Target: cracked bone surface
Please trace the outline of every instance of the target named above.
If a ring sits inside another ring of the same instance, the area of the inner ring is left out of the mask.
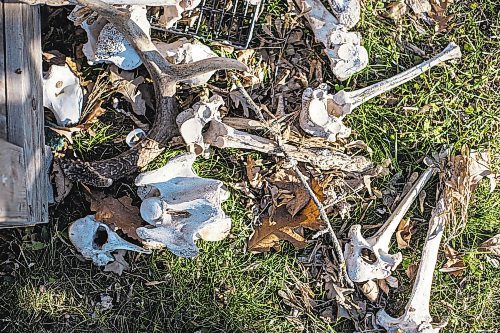
[[[217,121],[221,120],[219,109],[220,106],[225,105],[222,97],[218,95],[213,95],[208,101],[195,103],[192,107],[182,112],[177,116],[176,121],[183,139],[187,146],[187,150],[198,155],[203,153],[207,150],[209,145],[204,143],[202,131],[206,124],[213,120]]]
[[[87,32],[88,41],[84,45],[82,50],[90,65],[97,63],[112,63],[124,70],[131,70],[140,66],[142,62],[139,56],[131,44],[119,30],[112,24],[102,17],[98,16],[91,16],[81,22],[81,27]],[[145,5],[133,5],[131,6],[126,6],[132,21],[135,22],[140,29],[149,36],[150,28],[150,24],[147,17],[147,10]],[[81,6],[76,6],[67,18],[76,23],[82,20],[81,15],[86,13],[86,8]]]
[[[350,114],[355,108],[367,101],[379,95],[403,84],[413,79],[432,68],[449,60],[461,58],[461,52],[459,46],[451,41],[440,53],[416,66],[392,77],[364,88],[353,91],[340,91],[333,95],[333,104],[336,109],[335,114],[345,115]]]
[[[67,64],[61,66],[53,64],[44,75],[43,80],[43,105],[51,110],[54,113],[58,126],[66,126],[78,123],[80,119],[83,100],[83,91],[80,85],[80,80],[71,70]]]
[[[173,3],[168,3],[170,4],[165,3],[163,7],[163,13],[159,19],[159,24],[163,26],[167,29],[172,28],[178,20],[179,21],[182,17],[183,12],[194,9],[196,7],[201,3],[201,0],[178,0]]]
[[[360,37],[358,33],[348,31],[359,19],[359,2],[356,7],[357,0],[333,1],[338,4],[338,18],[331,14],[322,3],[320,0],[294,0],[299,9],[307,19],[316,38],[320,42],[325,46],[325,51],[330,60],[333,73],[339,80],[345,80],[353,74],[363,69],[368,63],[368,55],[366,49],[360,43]]]
[[[118,250],[128,250],[143,253],[150,253],[150,251],[128,242],[120,237],[104,223],[97,221],[93,215],[89,215],[77,220],[71,224],[68,231],[70,240],[77,250],[82,254],[84,258],[91,260],[99,266],[103,266],[115,260],[111,252]]]
[[[389,249],[390,241],[400,222],[426,184],[437,170],[434,166],[429,166],[419,177],[388,219],[374,235],[365,239],[361,233],[361,225],[353,225],[349,232],[349,242],[346,244],[344,253],[347,265],[347,271],[350,279],[355,282],[363,282],[374,279],[383,279],[391,275],[391,272],[399,265],[402,260],[402,253],[392,255],[388,253]]]
[[[210,121],[208,129],[203,134],[204,143],[219,148],[232,148],[249,150],[253,150],[278,156],[283,156],[282,150],[286,151],[287,156],[299,162],[306,162],[324,170],[338,169],[349,172],[359,172],[373,167],[372,163],[363,156],[351,156],[331,149],[323,148],[309,148],[288,144],[284,144],[280,147],[275,141],[265,138],[247,133],[243,131],[237,130],[219,121],[214,120]]]
[[[441,327],[436,327],[431,324],[432,320],[429,309],[433,275],[436,265],[440,243],[442,238],[446,220],[446,205],[445,200],[442,195],[434,209],[429,224],[426,240],[423,249],[422,256],[410,298],[405,308],[404,314],[398,318],[390,317],[384,309],[380,310],[376,316],[377,323],[386,329],[390,333],[396,332],[417,333],[423,332],[430,333],[437,333]]]
[[[135,182],[138,187],[138,193],[143,201],[140,209],[141,217],[152,226],[148,227],[141,227],[136,230],[145,245],[151,248],[167,247],[173,253],[182,257],[195,257],[198,253],[198,249],[195,243],[196,238],[208,241],[216,241],[224,239],[230,233],[231,221],[225,214],[221,207],[222,202],[228,199],[229,194],[223,187],[223,183],[217,180],[202,178],[195,174],[191,168],[197,155],[188,153],[173,158],[162,168],[141,174],[137,177]]]

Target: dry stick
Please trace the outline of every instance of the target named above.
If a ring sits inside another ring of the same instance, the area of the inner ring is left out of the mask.
[[[280,149],[286,159],[291,162],[292,168],[299,178],[319,210],[321,218],[326,225],[327,229],[331,236],[335,253],[337,257],[342,275],[348,287],[354,288],[354,284],[348,276],[346,269],[346,263],[340,243],[330,222],[323,205],[309,185],[306,178],[299,169],[297,165],[297,161],[290,158],[282,147],[282,141],[275,137],[281,137],[281,133],[272,128],[267,125],[268,123],[264,118],[260,109],[256,104],[234,74],[232,78],[241,94],[242,94],[246,101],[266,128],[274,135]]]

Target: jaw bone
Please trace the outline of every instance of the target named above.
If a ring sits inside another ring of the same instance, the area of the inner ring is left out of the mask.
[[[347,265],[347,271],[350,279],[355,282],[363,282],[374,279],[383,279],[391,275],[391,273],[399,264],[402,260],[402,254],[398,253],[394,255],[389,254],[389,249],[390,241],[400,222],[425,185],[434,174],[436,170],[435,166],[429,166],[420,176],[388,219],[376,233],[371,237],[365,239],[361,233],[361,225],[353,225],[349,232],[350,241],[346,245],[344,253]]]
[[[229,233],[231,226],[231,221],[222,210],[221,203],[229,198],[229,194],[223,187],[223,183],[217,180],[201,178],[193,172],[192,167],[196,154],[185,154],[171,159],[165,166],[159,169],[141,174],[136,179],[136,184],[139,188],[138,193],[143,200],[141,207],[141,217],[152,226],[137,228],[137,233],[150,248],[166,247],[175,254],[182,257],[194,257],[199,253],[194,241],[199,238],[208,241],[216,241],[224,239]]]
[[[446,209],[445,200],[442,196],[438,201],[431,218],[427,235],[423,250],[422,256],[410,299],[406,306],[404,314],[400,317],[396,318],[391,317],[382,309],[376,314],[377,323],[383,327],[389,332],[424,333],[437,333],[442,326],[434,326],[431,324],[432,320],[429,309],[433,275],[437,260],[439,248],[445,225],[446,215]]]
[[[77,220],[70,225],[69,230],[69,239],[76,248],[85,258],[93,261],[96,265],[103,266],[115,260],[111,252],[118,250],[128,250],[143,253],[150,253],[150,251],[130,243],[120,237],[105,224],[97,221],[93,215],[90,215]]]
[[[461,54],[459,47],[454,43],[450,43],[444,50],[434,57],[420,64],[397,75],[375,84],[355,91],[340,91],[335,94],[328,94],[326,84],[322,84],[315,90],[308,88],[304,91],[300,119],[300,124],[303,130],[309,134],[324,138],[330,141],[334,141],[338,138],[344,138],[350,136],[350,129],[343,125],[342,121],[345,116],[349,114],[357,107],[369,100],[379,95],[405,83],[432,68],[448,60],[460,58]]]

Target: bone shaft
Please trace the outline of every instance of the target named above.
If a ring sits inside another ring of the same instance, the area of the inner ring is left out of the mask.
[[[452,42],[444,49],[444,50],[434,57],[412,68],[385,80],[362,89],[346,93],[347,97],[353,109],[354,108],[371,99],[379,95],[403,84],[415,78],[435,66],[452,59],[460,58],[461,54],[459,46]]]
[[[426,241],[423,248],[422,257],[417,274],[410,299],[406,307],[406,312],[417,310],[420,314],[420,317],[429,316],[429,306],[432,283],[433,275],[436,265],[440,243],[442,238],[445,225],[445,205],[444,200],[441,196],[433,212],[429,225]]]
[[[380,243],[385,244],[389,244],[391,239],[399,224],[426,184],[431,178],[434,174],[436,170],[434,167],[429,167],[423,172],[408,192],[401,201],[397,207],[388,219],[384,224],[373,237],[378,239]]]

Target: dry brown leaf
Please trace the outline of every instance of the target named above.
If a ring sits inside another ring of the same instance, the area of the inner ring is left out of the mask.
[[[289,214],[293,217],[307,205],[310,199],[310,197],[307,191],[293,170],[289,169],[281,169],[272,175],[268,181],[278,190],[273,193],[273,201],[276,207],[283,205],[286,205]]]
[[[114,65],[110,67],[110,79],[113,84],[117,87],[117,92],[121,94],[131,105],[134,113],[138,115],[145,115],[146,111],[146,103],[142,96],[142,92],[137,87],[145,81],[144,77],[140,76],[134,78],[134,72],[121,71]]]
[[[387,295],[389,295],[389,293],[390,289],[388,284],[386,280],[384,279],[378,279],[377,282],[378,287]]]
[[[463,258],[458,252],[449,245],[445,245],[445,257],[447,258],[447,262],[444,265],[439,271],[449,273],[454,276],[461,276],[466,268]]]
[[[285,205],[277,206],[272,221],[269,216],[263,217],[263,223],[255,229],[248,242],[248,250],[254,252],[267,252],[272,248],[276,248],[280,240],[286,240],[292,243],[297,249],[304,248],[307,244],[300,232],[301,227],[317,230],[323,228],[323,223],[319,217],[319,210],[311,198],[304,209],[296,215],[293,218]],[[317,181],[313,181],[312,186],[313,190],[317,195],[319,200],[322,200],[323,194],[320,186]]]
[[[498,234],[482,243],[479,247],[479,250],[488,252],[489,253],[498,256],[500,256],[500,234]]]
[[[405,3],[401,1],[396,1],[389,3],[386,7],[386,11],[383,15],[388,18],[393,20],[397,22],[407,13],[407,7]]]
[[[113,254],[115,259],[114,261],[108,264],[104,267],[104,271],[107,272],[112,272],[120,276],[123,274],[123,271],[127,271],[130,268],[124,257],[127,251],[125,250],[117,250],[115,254]]]
[[[378,283],[372,280],[370,280],[360,285],[360,289],[365,296],[369,301],[374,302],[377,300],[379,293],[379,288]]]
[[[114,230],[119,229],[121,230],[130,237],[136,240],[141,241],[141,240],[136,233],[136,229],[144,224],[139,212],[139,208],[132,205],[132,199],[126,196],[116,199],[112,197],[106,196],[102,193],[91,192],[91,205],[90,209],[95,212],[96,220],[104,222]]]
[[[437,24],[436,28],[436,32],[440,32],[446,30],[448,23],[453,17],[453,15],[446,15],[445,13],[448,7],[454,0],[431,0],[430,2],[432,10],[428,14]]]
[[[412,280],[415,278],[418,270],[418,264],[414,263],[413,263],[408,266],[408,267],[405,271],[406,274],[409,279]]]
[[[91,112],[86,115],[85,116],[77,127],[83,129],[81,130],[85,130],[92,126],[98,119],[98,117],[99,117],[104,114],[107,110],[102,107],[102,105],[103,101],[97,101],[92,108]]]
[[[73,186],[73,182],[70,181],[64,174],[60,165],[56,160],[53,164],[52,175],[54,182],[56,186],[56,195],[54,199],[54,203],[59,203],[63,201],[65,197],[69,194]]]
[[[409,245],[411,238],[414,233],[415,229],[414,226],[415,226],[414,222],[409,219],[402,219],[400,223],[396,232],[396,238],[399,250],[400,249],[404,249],[409,247]]]
[[[247,156],[246,171],[247,177],[251,187],[255,188],[259,188],[262,187],[262,176],[260,172],[261,171],[261,167],[257,166],[256,161],[249,155]]]

